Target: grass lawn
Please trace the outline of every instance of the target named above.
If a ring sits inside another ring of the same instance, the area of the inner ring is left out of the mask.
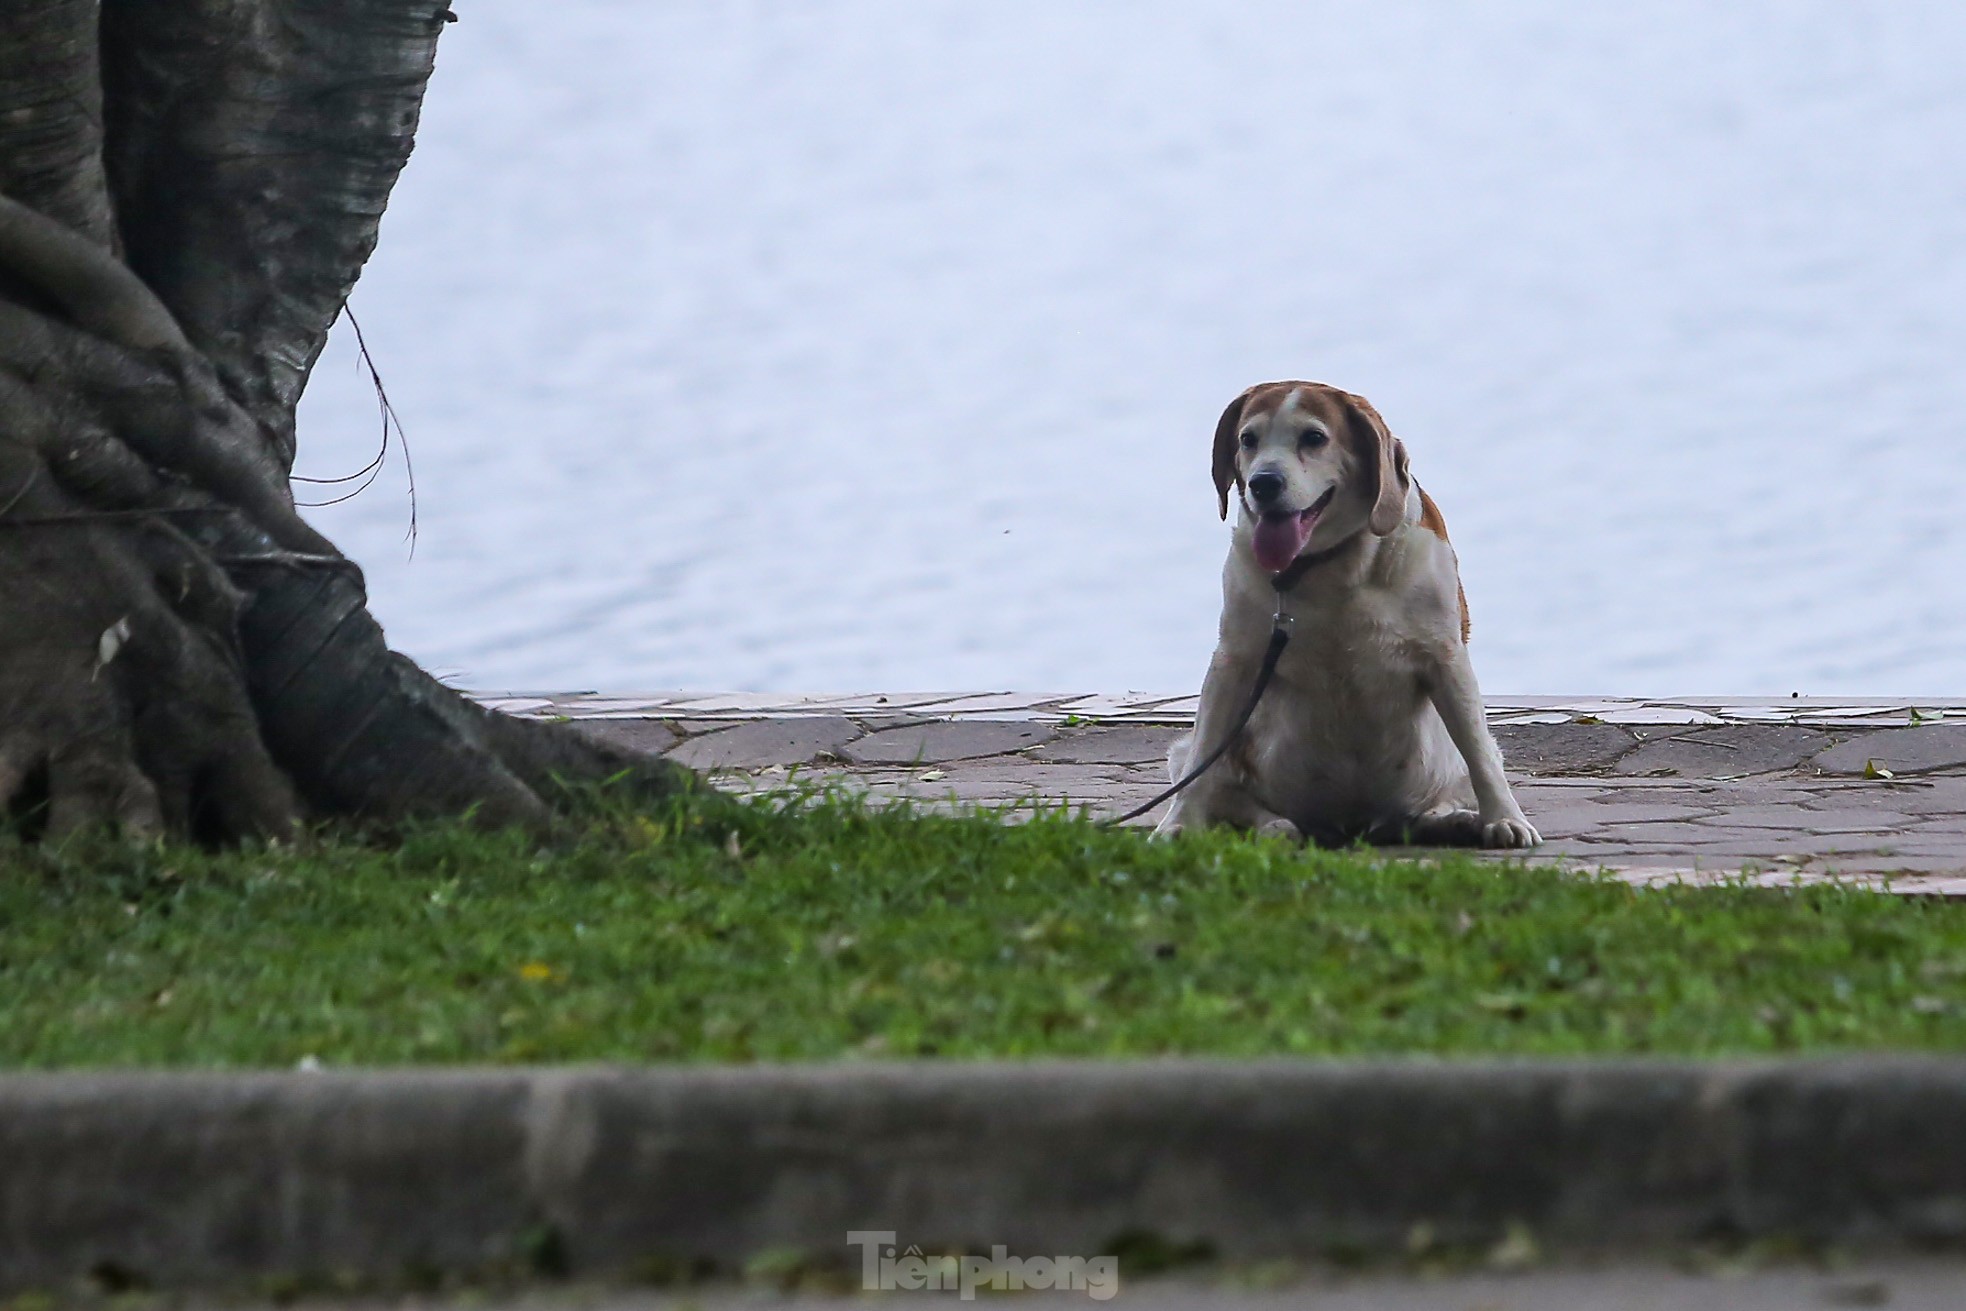
[[[414,830],[392,848],[342,841],[221,853],[86,840],[54,852],[0,839],[0,1066],[243,1065],[574,1060],[733,1061],[881,1056],[1457,1053],[1722,1053],[1869,1047],[1966,1049],[1966,906],[1847,890],[1633,889],[1614,882],[1456,859],[1420,864],[1208,834],[1165,845],[1057,815],[1015,825],[874,811],[822,798],[784,812],[718,801],[681,802],[662,812],[605,811],[556,844],[448,827]]]

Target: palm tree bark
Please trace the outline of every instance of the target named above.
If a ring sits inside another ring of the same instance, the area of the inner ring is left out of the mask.
[[[687,772],[594,743],[561,728],[490,715],[390,651],[367,607],[360,570],[299,517],[289,490],[297,403],[329,329],[373,246],[389,192],[409,153],[447,8],[426,0],[17,0],[0,19],[0,192],[0,706],[0,804],[40,790],[55,829],[104,820],[215,836],[284,830],[301,811],[383,817],[470,812],[489,822],[544,823],[560,781],[623,776],[654,793],[686,785]]]

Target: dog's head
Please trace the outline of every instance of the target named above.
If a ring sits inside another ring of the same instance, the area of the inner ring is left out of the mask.
[[[1383,537],[1403,521],[1410,482],[1405,449],[1391,434],[1376,410],[1363,398],[1323,384],[1287,380],[1252,386],[1229,404],[1219,420],[1214,438],[1212,471],[1222,516],[1227,518],[1230,486],[1234,486],[1254,524],[1254,545],[1259,565],[1275,573],[1305,549],[1320,522],[1328,525],[1324,540],[1333,543],[1365,528]]]

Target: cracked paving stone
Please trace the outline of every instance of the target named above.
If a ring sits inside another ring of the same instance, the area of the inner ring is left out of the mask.
[[[1575,808],[1539,807],[1525,803],[1524,808],[1526,814],[1546,840],[1575,837],[1593,831],[1598,824],[1588,813]]]
[[[1606,768],[1637,744],[1631,731],[1611,724],[1566,724],[1554,725],[1501,725],[1492,730],[1510,768],[1537,775],[1568,773]]]
[[[1655,804],[1649,801],[1630,802],[1591,802],[1577,807],[1595,827],[1605,827],[1668,823],[1696,818],[1715,812],[1719,807],[1708,805]]]
[[[1815,756],[1815,767],[1832,774],[1862,774],[1869,761],[1898,773],[1904,773],[1966,766],[1966,725],[1948,724],[1879,730],[1857,736]]]
[[[1901,872],[1919,874],[1966,874],[1966,861],[1956,857],[1905,855],[1881,855],[1873,857],[1851,857],[1843,859],[1828,859],[1823,867],[1836,872],[1857,873],[1868,875]]]
[[[1927,795],[1939,784],[1947,781],[1943,775],[1913,780],[1866,780],[1860,781],[1817,779],[1814,785],[1789,789],[1790,793],[1813,809],[1871,809],[1909,814],[1909,807],[1903,804],[1907,800]],[[1959,799],[1966,803],[1966,794]]]
[[[1595,843],[1575,837],[1550,837],[1546,835],[1545,843],[1533,849],[1533,855],[1539,858],[1601,855],[1609,848],[1610,844]]]
[[[1035,759],[1068,764],[1130,764],[1154,762],[1165,763],[1173,742],[1188,730],[1174,726],[1126,725],[1085,729],[1061,729],[1054,739],[1033,753]]]
[[[1647,847],[1674,845],[1702,847],[1715,843],[1755,838],[1755,830],[1731,830],[1723,825],[1707,825],[1690,822],[1658,822],[1650,823],[1603,825],[1596,831],[1605,841]]]
[[[1612,771],[1617,774],[1647,774],[1666,769],[1685,777],[1714,778],[1740,774],[1761,774],[1793,768],[1832,741],[1826,731],[1783,725],[1755,725],[1729,724],[1661,736],[1656,733],[1616,761]]]
[[[682,736],[691,737],[724,730],[742,722],[771,722],[769,721],[749,721],[726,719],[700,719],[684,718],[665,721]]]
[[[1576,855],[1558,855],[1557,862],[1573,865],[1581,864],[1588,868],[1633,869],[1691,869],[1694,859],[1691,853],[1683,851],[1650,851],[1626,849],[1610,843]],[[1541,848],[1531,858],[1540,859]]]
[[[1022,721],[957,720],[891,729],[869,735],[848,747],[844,754],[855,762],[870,764],[934,764],[1011,753],[1048,742],[1054,734],[1053,725]]]
[[[1955,816],[1966,816],[1966,791],[1958,796],[1902,796],[1893,809],[1913,817],[1928,820],[1949,820]]]
[[[1708,823],[1756,829],[1812,831],[1817,833],[1860,832],[1886,833],[1905,830],[1912,822],[1910,816],[1893,812],[1846,808],[1814,808],[1803,806],[1760,805],[1727,808],[1718,812]]]
[[[1766,830],[1730,835],[1724,840],[1703,845],[1697,849],[1703,854],[1744,856],[1757,855],[1772,858],[1783,856],[1827,857],[1832,856],[1883,856],[1895,852],[1900,844],[1894,839],[1883,837],[1873,839],[1858,835],[1779,834]]]
[[[976,760],[951,763],[944,773],[947,781],[958,782],[1024,784],[1059,787],[1091,786],[1131,787],[1140,781],[1129,776],[1118,766],[1065,765],[985,757]]]
[[[1887,785],[1893,799],[1893,809],[1914,815],[1928,815],[1941,816],[1966,815],[1966,780],[1947,776],[1924,779],[1920,783]]]
[[[1966,815],[1949,814],[1945,815],[1925,815],[1913,816],[1901,830],[1906,835],[1933,838],[1951,836],[1966,843]]]
[[[1951,855],[1966,865],[1966,839],[1957,834],[1921,835],[1914,833],[1892,835],[1890,842],[1893,849],[1907,855]]]
[[[651,754],[665,754],[679,739],[679,734],[664,721],[645,719],[572,719],[567,722],[583,735],[610,745]]]
[[[749,721],[690,739],[670,752],[670,758],[696,769],[736,768],[745,769],[808,764],[824,755],[837,755],[841,748],[863,735],[859,725],[843,716]]]

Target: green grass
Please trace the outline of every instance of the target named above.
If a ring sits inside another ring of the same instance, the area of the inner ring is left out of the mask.
[[[578,1060],[733,1061],[885,1056],[1460,1053],[1722,1053],[1867,1047],[1966,1048],[1966,907],[1836,888],[1635,890],[1615,882],[1456,859],[1415,865],[1365,852],[1321,853],[1212,833],[1162,845],[1058,815],[1014,825],[873,811],[822,798],[784,812],[698,801],[642,815],[609,810],[555,844],[443,826],[410,831],[392,848],[341,841],[222,853],[88,841],[49,851],[0,838],[0,1066],[241,1065]]]

